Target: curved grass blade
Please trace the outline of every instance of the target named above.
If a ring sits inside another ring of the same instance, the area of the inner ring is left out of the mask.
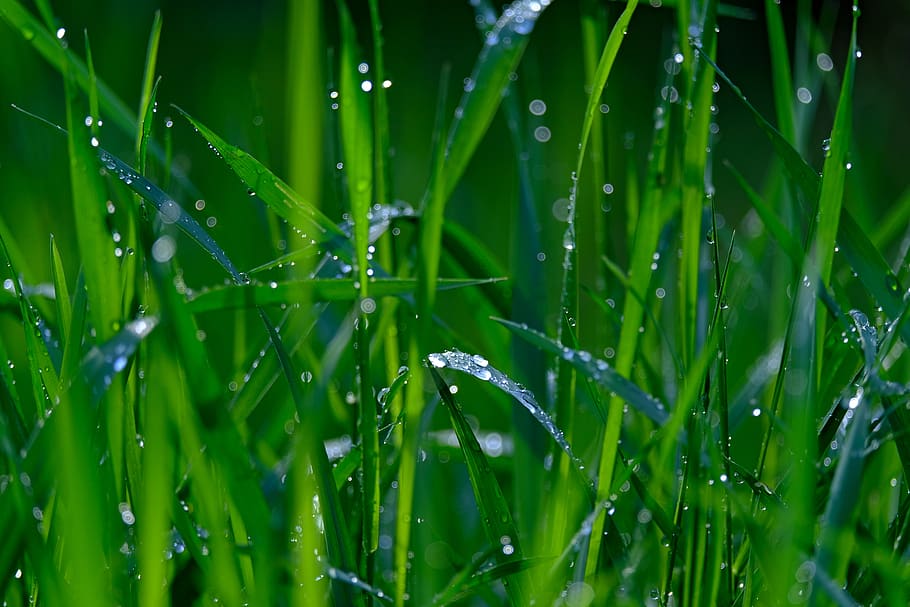
[[[513,561],[497,565],[477,571],[478,565],[482,564],[484,560],[476,559],[467,567],[463,570],[464,574],[456,577],[442,593],[434,597],[433,605],[439,607],[450,605],[475,593],[479,589],[505,577],[539,567],[552,561],[552,557],[530,557],[517,561]],[[494,547],[491,551],[482,553],[483,557],[489,558]]]
[[[139,318],[126,324],[116,335],[102,345],[91,348],[83,360],[82,369],[87,383],[94,397],[99,398],[110,385],[114,376],[124,370],[142,340],[146,338],[158,324],[158,318],[153,316]]]
[[[149,180],[141,175],[126,163],[100,147],[97,154],[104,167],[110,170],[134,192],[155,206],[159,213],[163,223],[175,225],[206,251],[210,254],[212,258],[228,272],[235,283],[240,284],[246,283],[248,279],[240,273],[217,242],[179,204]]]
[[[470,355],[454,349],[443,352],[429,354],[427,359],[434,369],[449,368],[469,374],[496,387],[510,395],[529,411],[534,418],[554,440],[569,458],[588,489],[592,490],[593,486],[583,461],[575,455],[563,432],[537,402],[533,394],[528,390],[491,365],[485,358],[479,355]]]
[[[358,299],[359,295],[355,280],[342,278],[320,278],[277,283],[233,285],[217,287],[198,292],[189,301],[190,309],[195,313],[234,308],[252,307],[259,305],[280,305],[308,298],[314,301],[352,301]],[[404,296],[413,293],[417,287],[417,281],[413,279],[389,278],[370,278],[370,297]],[[488,284],[505,280],[500,278],[491,279],[440,279],[437,283],[437,292]]]
[[[455,117],[449,132],[445,155],[444,170],[440,176],[443,181],[440,194],[445,201],[449,198],[490,124],[502,99],[502,94],[509,82],[509,76],[516,68],[527,45],[536,21],[552,0],[517,0],[504,9],[494,28],[485,35],[485,43],[472,73],[465,85],[465,91],[456,110]]]
[[[210,129],[179,107],[174,106],[213,147],[218,154],[232,170],[250,189],[251,195],[256,195],[276,213],[301,232],[303,238],[311,239],[321,243],[326,243],[335,253],[349,262],[352,256],[352,251],[347,237],[336,224],[310,203],[302,199],[291,187],[276,176],[261,163],[249,154],[223,140]]]
[[[647,394],[629,380],[621,376],[605,361],[593,357],[590,353],[565,347],[541,333],[525,326],[502,319],[494,319],[524,339],[538,347],[569,362],[577,369],[603,387],[615,393],[657,424],[662,426],[670,417],[664,404],[657,399]]]
[[[328,567],[326,570],[326,575],[333,580],[339,581],[343,583],[351,586],[383,602],[391,603],[391,597],[381,589],[365,582],[355,574],[344,571],[335,567]]]
[[[439,363],[428,357],[427,364],[439,394],[449,412],[468,470],[469,478],[482,519],[484,530],[491,545],[501,547],[495,552],[497,564],[522,561],[522,552],[516,527],[507,502],[484,454],[458,402],[437,370]],[[511,604],[516,607],[526,605],[531,596],[528,578],[519,573],[504,582]]]

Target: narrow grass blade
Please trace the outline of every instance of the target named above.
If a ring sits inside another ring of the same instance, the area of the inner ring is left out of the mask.
[[[606,362],[596,358],[587,352],[564,347],[539,332],[524,326],[502,319],[495,319],[519,336],[540,348],[569,362],[585,375],[606,389],[615,393],[658,425],[666,423],[669,417],[665,405],[655,398],[644,392],[629,380],[621,376]]]
[[[221,247],[198,223],[195,219],[161,189],[121,160],[103,149],[99,149],[99,158],[104,168],[115,172],[116,176],[134,192],[155,206],[159,213],[163,223],[175,225],[201,247],[220,265],[227,271],[235,283],[245,283],[249,280],[239,272]],[[166,247],[172,251],[173,241]],[[171,257],[162,253],[159,257]]]
[[[57,392],[58,381],[50,355],[41,334],[38,314],[25,296],[17,273],[11,259],[6,243],[12,236],[6,232],[6,226],[0,222],[0,248],[10,276],[22,321],[31,381],[30,385],[37,418],[42,418],[51,407]]]
[[[138,160],[137,164],[141,172],[145,172],[145,160],[148,138],[151,128],[149,117],[150,108],[154,108],[157,85],[160,79],[156,80],[155,76],[162,24],[161,10],[156,10],[154,16],[147,46],[145,63],[139,107],[139,116],[143,117],[141,126],[137,134],[136,145],[136,156]]]
[[[280,305],[300,301],[305,298],[314,301],[354,301],[360,297],[355,287],[356,281],[352,279],[319,278],[263,284],[228,285],[200,291],[189,300],[190,309],[195,313],[234,308],[245,308],[261,305]],[[414,293],[417,287],[417,279],[383,278],[370,278],[370,296],[374,298],[394,296],[406,296]],[[443,291],[484,285],[496,282],[502,279],[439,279],[436,290]]]
[[[829,282],[833,260],[835,244],[842,207],[847,168],[847,157],[852,127],[852,99],[856,60],[856,36],[859,11],[856,0],[854,0],[852,29],[845,70],[833,126],[828,144],[819,194],[817,222],[814,247],[821,279],[825,285]],[[819,329],[824,330],[823,321]]]
[[[508,504],[484,454],[459,404],[446,383],[441,377],[431,359],[429,363],[429,369],[439,394],[446,406],[463,453],[475,499],[482,518],[484,530],[491,545],[501,547],[496,553],[496,563],[503,564],[522,560],[522,551],[516,529]],[[526,605],[532,595],[528,580],[525,575],[519,573],[504,581],[511,604],[517,606]]]
[[[120,276],[119,263],[108,244],[111,238],[106,223],[106,191],[95,160],[97,139],[93,138],[86,124],[98,118],[87,119],[74,79],[73,68],[66,62],[64,72],[67,103],[68,144],[70,164],[70,178],[73,196],[77,240],[84,268],[89,301],[89,313],[99,338],[104,340],[112,336],[116,329],[120,315]]]
[[[771,63],[773,84],[772,89],[779,130],[785,139],[793,145],[796,141],[795,114],[793,100],[793,83],[790,67],[790,59],[780,6],[772,0],[765,0],[765,12],[769,47],[771,52]]]
[[[471,158],[489,126],[501,101],[503,91],[508,84],[510,75],[516,68],[528,43],[530,35],[540,15],[552,0],[517,0],[504,9],[494,28],[486,36],[485,43],[470,77],[466,82],[464,94],[456,110],[455,119],[450,128],[446,148],[444,170],[440,175],[442,181],[440,195],[443,200],[447,200],[465,171]]]
[[[472,595],[479,589],[489,585],[493,582],[521,572],[540,567],[552,561],[550,557],[533,557],[492,566],[476,572],[466,579],[461,579],[447,587],[445,591],[434,598],[433,605],[440,607],[447,606]],[[475,561],[469,571],[476,569],[475,565],[480,564]],[[491,556],[485,553],[484,556]]]
[[[60,339],[65,348],[69,337],[72,321],[72,303],[62,259],[57,246],[55,238],[51,235],[50,244],[54,289]]]
[[[355,285],[363,302],[368,302],[371,272],[369,268],[368,253],[370,225],[370,209],[373,198],[373,135],[370,99],[361,87],[362,76],[359,70],[359,52],[354,25],[345,2],[339,0],[338,7],[341,36],[340,79],[340,117],[344,164],[353,221],[354,263],[357,278]],[[361,304],[361,313],[356,326],[356,368],[359,397],[358,430],[362,446],[362,540],[364,551],[368,556],[377,550],[379,534],[379,439],[377,424],[376,405],[370,380],[368,320],[367,309]],[[372,581],[372,569],[367,569],[368,581]]]
[[[176,110],[187,119],[208,142],[231,169],[250,189],[250,194],[257,196],[277,214],[286,220],[301,234],[301,238],[327,244],[339,257],[343,254],[350,258],[350,245],[341,246],[347,242],[347,238],[337,225],[310,203],[304,200],[288,185],[277,177],[261,163],[246,152],[226,142],[207,127],[180,108],[175,106]]]
[[[795,267],[800,267],[804,255],[802,247],[793,236],[774,212],[765,202],[758,192],[751,187],[740,172],[729,162],[725,162],[724,166],[729,170],[736,180],[761,219],[765,226],[787,255]]]
[[[483,356],[466,354],[455,349],[439,353],[430,353],[427,358],[433,368],[448,368],[467,373],[500,389],[514,398],[531,413],[534,418],[555,441],[571,461],[587,489],[592,490],[591,481],[583,461],[575,455],[563,432],[537,402],[532,393],[491,365]]]

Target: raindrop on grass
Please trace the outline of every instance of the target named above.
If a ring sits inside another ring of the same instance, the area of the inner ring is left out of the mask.
[[[542,143],[547,142],[551,139],[552,134],[549,128],[545,126],[540,126],[534,129],[534,137],[537,141]]]
[[[529,106],[529,110],[533,115],[537,116],[541,116],[546,112],[547,108],[546,103],[539,99],[535,99],[530,102]]]

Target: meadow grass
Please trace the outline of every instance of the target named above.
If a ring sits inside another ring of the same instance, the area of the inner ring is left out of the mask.
[[[54,190],[71,221],[37,225],[20,212],[48,184],[6,181],[1,218],[0,362],[0,593],[5,605],[775,605],[780,604],[905,606],[910,601],[908,382],[908,194],[874,206],[855,174],[877,176],[855,134],[862,17],[857,1],[845,11],[799,2],[792,14],[772,0],[753,10],[713,1],[579,2],[575,13],[530,0],[499,7],[481,0],[463,12],[475,46],[455,49],[457,65],[474,65],[460,87],[448,63],[415,97],[394,95],[420,67],[396,64],[407,41],[388,34],[390,24],[411,16],[385,2],[292,3],[282,21],[286,45],[281,82],[289,116],[280,147],[209,116],[216,110],[196,100],[191,111],[161,71],[170,20],[167,8],[129,29],[148,37],[135,114],[104,79],[103,30],[74,35],[42,0],[35,15],[18,0],[0,0],[0,14],[24,61],[40,56],[60,88],[47,119],[46,104],[9,109],[30,159],[45,137],[66,162],[40,158],[37,169],[69,180]],[[770,60],[768,79],[744,78],[724,65],[725,29],[758,20]],[[573,64],[580,99],[549,87],[544,32],[549,18],[579,39],[554,55]],[[637,25],[654,22],[663,40],[650,43],[657,64],[627,50]],[[721,145],[728,131],[751,154],[746,168]],[[749,124],[723,124],[719,99],[745,119]],[[408,199],[415,154],[423,164],[419,191]],[[428,126],[415,145],[406,127],[410,119]],[[218,98],[217,110],[247,112],[239,101]],[[826,134],[820,159],[810,139],[818,129]],[[646,97],[624,92],[648,81]],[[770,97],[768,113],[749,87]],[[871,227],[870,204],[885,217]],[[576,107],[554,116],[565,97]]]

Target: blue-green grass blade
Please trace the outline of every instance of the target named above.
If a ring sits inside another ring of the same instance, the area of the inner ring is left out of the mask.
[[[10,257],[6,243],[12,236],[7,232],[5,224],[0,223],[0,250],[13,284],[15,296],[22,320],[26,350],[29,364],[30,385],[37,418],[42,418],[51,407],[57,393],[58,383],[57,375],[40,328],[40,317],[23,292],[18,273]]]
[[[495,552],[495,561],[500,564],[521,561],[523,557],[517,529],[511,515],[511,511],[486,457],[460,405],[430,358],[429,369],[439,394],[447,408],[467,466],[469,478],[481,517],[485,533],[490,544],[501,548]],[[526,605],[532,595],[529,578],[519,571],[504,582],[510,603],[516,607]]]
[[[780,6],[772,0],[765,0],[765,12],[769,47],[771,52],[772,90],[778,125],[778,129],[784,138],[792,144],[796,142],[795,114],[793,100],[793,82],[790,67],[790,59]]]
[[[748,100],[741,90],[709,57],[702,54],[701,58],[708,62],[713,68],[717,76],[729,86],[734,95],[747,109],[759,127],[769,139],[775,152],[782,161],[783,167],[803,195],[804,199],[811,204],[816,201],[819,189],[819,176],[806,162],[799,153],[786,139]]]
[[[228,143],[217,135],[210,129],[180,108],[175,106],[176,110],[189,121],[215,150],[236,175],[271,209],[303,234],[305,239],[327,244],[337,254],[350,260],[352,252],[346,236],[337,225],[309,202],[305,200],[288,185],[253,157],[239,148]]]
[[[247,308],[255,306],[280,305],[304,300],[321,301],[354,301],[360,298],[355,280],[343,278],[317,278],[259,284],[229,285],[201,290],[193,295],[188,303],[191,310],[196,313],[235,308]],[[417,280],[410,278],[370,278],[370,297],[377,298],[395,296],[403,297],[414,293],[417,288]],[[438,279],[437,284],[437,292],[485,285],[502,281],[502,277],[490,279]]]
[[[509,76],[516,68],[526,47],[537,19],[551,1],[517,0],[505,8],[493,29],[486,34],[483,48],[467,83],[448,134],[445,157],[445,171],[439,176],[442,180],[439,194],[445,201],[451,195],[488,128],[501,102],[502,94],[509,82]]]
[[[98,157],[105,168],[111,171],[135,193],[152,204],[157,209],[163,223],[175,225],[195,242],[226,270],[235,283],[245,283],[248,279],[239,272],[225,252],[217,242],[188,212],[156,185],[117,157],[103,149],[99,149]]]
[[[660,426],[667,422],[669,416],[665,405],[655,398],[646,393],[628,379],[619,375],[611,365],[587,352],[564,347],[554,340],[535,330],[503,319],[495,319],[517,335],[544,350],[569,362],[584,375],[618,396]]]

